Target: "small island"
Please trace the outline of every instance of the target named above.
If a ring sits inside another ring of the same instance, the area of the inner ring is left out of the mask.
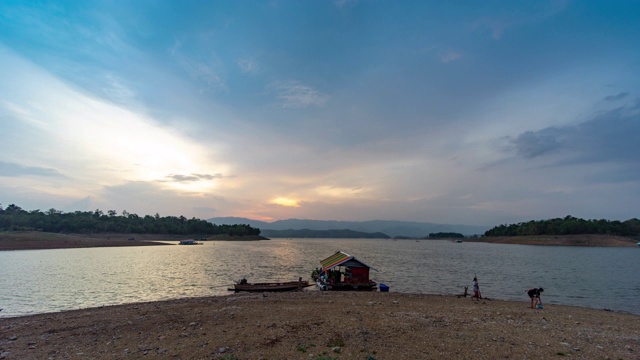
[[[640,238],[640,220],[636,218],[627,220],[623,222],[600,219],[585,220],[568,215],[563,218],[524,222],[510,225],[499,225],[485,232],[483,237],[475,237],[464,241],[472,241],[502,244],[545,245],[568,246],[601,246],[634,247]]]
[[[129,246],[169,245],[168,241],[178,241],[187,238],[195,238],[200,241],[221,240],[238,240],[251,241],[268,239],[260,235],[260,230],[247,225],[217,225],[201,219],[170,216],[162,217],[158,214],[142,216],[124,211],[119,216],[113,209],[105,213],[100,210],[82,212],[78,211],[66,213],[53,209],[45,211],[35,210],[27,211],[12,203],[4,209],[0,206],[0,250],[19,250]]]

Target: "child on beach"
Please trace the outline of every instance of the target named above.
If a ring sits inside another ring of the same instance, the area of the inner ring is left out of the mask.
[[[473,290],[473,294],[472,299],[473,301],[474,298],[478,300],[481,299],[479,288],[479,283],[478,285],[477,277],[474,277],[472,286]]]
[[[529,289],[526,291],[531,300],[531,308],[535,308],[538,304],[542,305],[542,302],[540,297],[541,293],[545,290],[542,288],[531,288],[533,289]]]

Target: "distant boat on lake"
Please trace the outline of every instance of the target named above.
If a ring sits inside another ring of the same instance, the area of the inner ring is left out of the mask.
[[[181,240],[179,243],[179,245],[202,245],[202,243],[197,242],[194,240]]]

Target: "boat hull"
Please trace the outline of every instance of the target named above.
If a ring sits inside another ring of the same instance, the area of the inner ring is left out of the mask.
[[[373,281],[363,284],[341,283],[327,283],[320,280],[316,280],[316,284],[320,290],[325,291],[373,291],[377,290],[377,283]]]

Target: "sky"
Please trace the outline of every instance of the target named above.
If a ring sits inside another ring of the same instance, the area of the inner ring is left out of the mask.
[[[0,1],[0,205],[16,204],[26,210],[91,211],[95,210],[203,218],[233,216],[268,221],[291,218],[346,221],[395,220],[491,226],[568,216],[590,219],[624,220],[640,217],[640,1],[474,1],[367,1],[363,0],[221,1],[24,1]]]

